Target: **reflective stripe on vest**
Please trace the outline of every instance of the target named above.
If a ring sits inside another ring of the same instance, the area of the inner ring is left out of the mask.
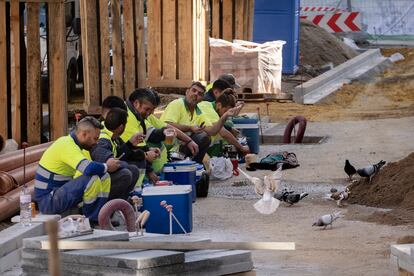
[[[104,198],[108,198],[109,196],[110,189],[111,183],[110,177],[108,173],[106,173],[103,177],[99,178],[98,176],[93,176],[88,183],[84,191],[83,198],[83,202],[86,204],[91,204],[96,201],[98,197]]]

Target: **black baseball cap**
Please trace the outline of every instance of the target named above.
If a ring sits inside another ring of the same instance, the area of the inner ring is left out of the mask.
[[[233,74],[223,74],[221,75],[220,75],[218,79],[221,79],[227,81],[231,86],[231,87],[236,89],[241,87],[237,82],[236,84],[235,78]]]

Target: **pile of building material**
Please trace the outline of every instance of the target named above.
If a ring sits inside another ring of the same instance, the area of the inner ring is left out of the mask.
[[[281,86],[282,64],[282,48],[285,43],[284,41],[274,41],[261,44],[246,41],[236,40],[232,43],[225,40],[210,38],[210,80],[213,81],[223,74],[233,74],[244,91],[247,87],[253,93],[258,93],[275,94],[280,93]]]
[[[61,251],[60,258],[60,268],[63,275],[169,275],[220,275],[238,273],[253,270],[253,265],[250,251],[240,250],[200,250],[190,251],[154,250],[116,249],[87,249],[85,250],[71,250]],[[41,275],[48,275],[48,256],[47,251],[41,249],[41,243],[48,240],[47,235],[33,238],[25,239],[23,243],[22,260],[23,273]],[[142,237],[130,238],[127,232],[95,230],[93,234],[69,238],[69,240],[84,241],[128,241],[132,242],[149,241],[197,241],[190,237],[184,236]]]

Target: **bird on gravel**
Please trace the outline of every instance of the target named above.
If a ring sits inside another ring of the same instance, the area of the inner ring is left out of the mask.
[[[382,160],[376,164],[372,165],[370,165],[361,169],[358,169],[357,172],[359,176],[369,179],[369,182],[371,182],[371,180],[375,175],[381,168],[381,167],[385,165],[386,161]]]
[[[344,170],[345,172],[348,176],[350,181],[352,181],[352,176],[357,173],[357,172],[354,166],[350,164],[349,160],[347,159],[345,162]]]
[[[262,214],[270,214],[276,211],[280,203],[281,202],[273,197],[273,196],[279,185],[281,180],[282,175],[281,171],[282,167],[280,165],[277,170],[270,175],[265,175],[263,181],[256,177],[252,177],[242,170],[238,169],[245,177],[255,185],[255,192],[259,195],[263,197],[254,204],[255,209]]]
[[[286,189],[285,189],[281,192],[283,193],[277,193],[273,196],[277,199],[285,202],[289,204],[289,206],[291,206],[296,203],[297,203],[308,195],[308,193],[296,193],[295,195],[294,191],[289,191]]]
[[[341,217],[341,212],[334,212],[334,213],[321,216],[312,226],[314,226],[325,227],[321,230],[325,230],[326,229],[328,225],[330,225],[332,230],[332,225],[334,221]]]
[[[334,188],[332,188],[330,198],[336,201],[338,207],[342,207],[342,202],[343,200],[347,200],[349,197],[350,192],[349,188],[346,188],[344,191],[338,192],[338,190]]]

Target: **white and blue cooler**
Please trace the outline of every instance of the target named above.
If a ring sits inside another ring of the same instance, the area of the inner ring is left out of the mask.
[[[142,193],[143,201],[143,209],[150,211],[150,216],[146,224],[146,232],[150,233],[169,234],[169,213],[164,207],[160,205],[161,201],[165,200],[168,205],[173,205],[173,213],[181,224],[187,233],[191,232],[193,227],[192,212],[192,186],[188,185],[174,185],[172,186],[157,186],[144,188]],[[173,218],[172,223],[172,233],[175,234],[185,233]]]
[[[183,161],[170,162],[164,165],[163,174],[164,172],[164,180],[168,180],[172,181],[175,185],[192,185],[192,202],[195,202],[196,198],[196,174],[197,168],[195,162],[185,160]]]
[[[196,183],[200,180],[203,173],[205,171],[204,166],[205,165],[201,164],[197,163],[196,166]]]

